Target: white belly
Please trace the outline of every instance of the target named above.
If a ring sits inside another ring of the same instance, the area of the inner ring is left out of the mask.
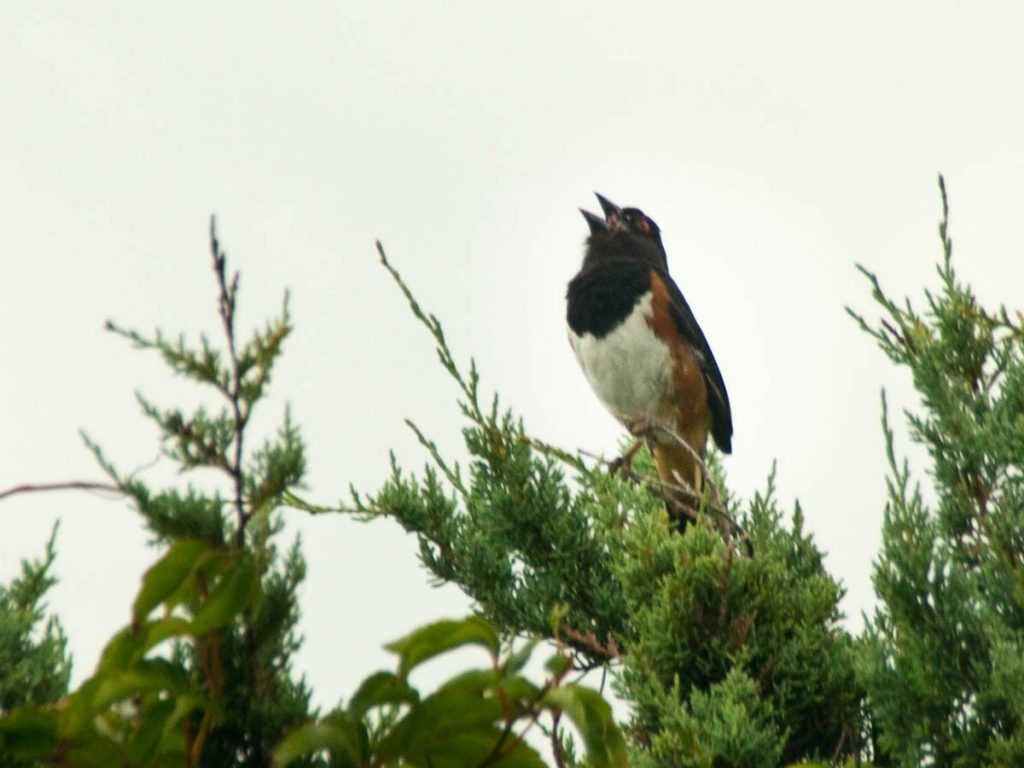
[[[658,416],[659,405],[664,402],[671,386],[673,362],[668,348],[654,333],[647,320],[652,317],[651,294],[647,294],[635,307],[626,320],[604,337],[597,338],[588,333],[578,336],[569,328],[570,343],[585,374],[596,394],[609,411],[624,423]]]

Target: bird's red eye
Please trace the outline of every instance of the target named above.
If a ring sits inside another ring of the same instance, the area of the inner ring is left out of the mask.
[[[638,230],[645,234],[649,234],[651,230],[650,224],[647,219],[643,218],[638,221],[636,225]]]

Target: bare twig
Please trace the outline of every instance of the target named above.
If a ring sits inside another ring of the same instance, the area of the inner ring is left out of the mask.
[[[5,498],[27,493],[69,490],[104,491],[120,494],[125,493],[119,485],[86,481],[72,481],[68,482],[29,484],[23,484],[0,491],[0,500]]]

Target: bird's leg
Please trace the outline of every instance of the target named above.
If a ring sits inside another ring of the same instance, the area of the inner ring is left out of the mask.
[[[608,470],[610,474],[620,473],[627,476],[631,470],[631,464],[636,454],[644,444],[645,440],[639,437],[630,448],[619,457],[608,463]]]
[[[621,456],[608,464],[609,473],[620,473],[624,476],[629,476],[631,472],[631,463],[636,454],[644,444],[650,442],[653,431],[653,423],[651,419],[646,417],[631,419],[622,419],[623,423],[632,435],[637,438],[633,445]]]

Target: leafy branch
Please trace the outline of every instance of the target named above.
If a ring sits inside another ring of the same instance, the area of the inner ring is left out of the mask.
[[[297,620],[296,589],[306,567],[296,546],[281,559],[270,540],[282,527],[276,511],[300,482],[305,469],[304,444],[287,411],[278,433],[253,450],[247,435],[252,413],[263,398],[291,327],[286,294],[281,315],[242,344],[237,329],[239,273],[229,271],[211,219],[210,234],[212,263],[217,286],[217,309],[224,340],[218,348],[204,333],[194,345],[181,336],[173,340],[158,330],[149,336],[108,321],[106,328],[140,348],[159,352],[171,371],[215,392],[223,404],[218,409],[162,407],[137,394],[143,414],[156,424],[165,454],[185,471],[208,468],[228,478],[230,501],[192,488],[152,490],[139,476],[122,474],[88,435],[82,437],[111,483],[74,482],[16,486],[2,496],[46,490],[113,490],[128,496],[166,552],[143,576],[130,623],[109,641],[94,674],[59,707],[25,707],[6,714],[0,722],[0,743],[15,744],[18,755],[59,765],[201,765],[264,764],[284,729],[309,716],[309,692],[290,678],[289,656],[300,644],[292,629]]]
[[[341,764],[369,768],[402,764],[418,766],[453,765],[472,767],[542,768],[544,762],[525,738],[545,714],[551,717],[554,731],[564,713],[579,731],[587,751],[588,764],[598,768],[623,768],[628,765],[624,738],[612,718],[610,707],[596,691],[564,681],[571,669],[570,656],[561,648],[547,661],[548,678],[537,686],[521,675],[537,644],[530,641],[518,649],[509,647],[503,652],[496,629],[477,616],[462,620],[434,622],[386,646],[399,659],[397,672],[379,671],[364,680],[347,706],[293,731],[275,750],[273,765],[282,768],[293,760],[325,750]],[[426,662],[466,645],[484,649],[489,657],[489,666],[461,673],[425,697],[409,684],[409,674]],[[372,724],[384,722],[384,728],[374,728]]]

